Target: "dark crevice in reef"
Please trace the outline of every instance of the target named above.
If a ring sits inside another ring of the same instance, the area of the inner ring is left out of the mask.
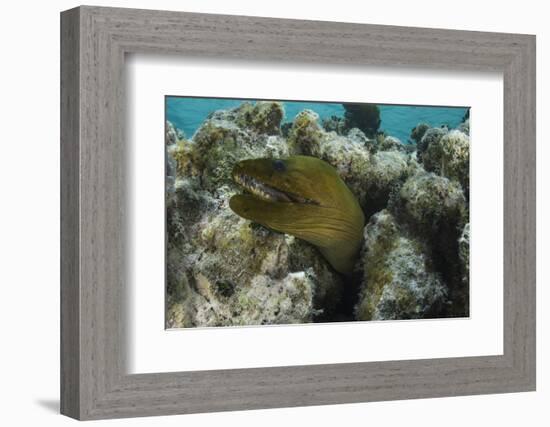
[[[441,273],[443,281],[447,284],[448,290],[448,299],[453,302],[445,307],[441,314],[446,317],[465,317],[469,316],[469,306],[468,302],[469,288],[469,284],[463,282],[463,277],[464,273],[462,264],[455,261],[459,259],[459,252],[460,224],[456,223],[451,223],[444,226],[440,232],[440,236],[448,236],[448,240],[442,238],[432,243],[433,247],[431,254],[435,269]]]
[[[351,321],[355,320],[355,316],[354,309],[359,301],[359,297],[362,285],[363,271],[355,271],[349,276],[344,279],[344,289],[342,301],[340,308],[340,315],[342,320],[347,321]]]
[[[359,300],[361,288],[363,272],[361,271],[354,271],[350,276],[342,276],[342,289],[339,301],[337,303],[332,311],[328,312],[323,312],[313,318],[314,323],[338,322],[347,322],[356,320],[355,316],[354,309]]]

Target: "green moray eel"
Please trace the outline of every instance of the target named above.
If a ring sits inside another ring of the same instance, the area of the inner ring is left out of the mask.
[[[241,161],[234,166],[232,173],[233,180],[248,192],[233,196],[230,200],[230,207],[237,215],[277,231],[293,235],[316,246],[336,271],[345,274],[351,274],[363,239],[364,215],[356,199],[331,165],[317,158],[306,156],[294,156],[282,159],[251,159]]]

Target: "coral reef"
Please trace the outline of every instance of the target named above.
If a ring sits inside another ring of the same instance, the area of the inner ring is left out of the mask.
[[[347,122],[345,118],[333,115],[329,118],[322,119],[322,125],[324,129],[328,132],[335,132],[340,135],[345,135],[350,130]]]
[[[354,129],[358,129],[368,136],[372,138],[377,135],[381,122],[380,115],[380,111],[377,105],[373,104],[361,104],[343,103],[342,105],[345,111],[344,117],[340,117],[334,115],[328,118],[322,119],[322,126],[325,131],[330,132],[335,132],[339,135],[347,135],[350,130]]]
[[[350,140],[360,144],[368,149],[369,153],[374,154],[377,149],[377,142],[376,138],[368,138],[360,129],[356,128],[352,128],[347,132],[346,137]]]
[[[422,157],[424,166],[427,171],[435,172],[450,179],[457,180],[462,186],[466,193],[468,193],[469,187],[469,136],[458,130],[452,130],[444,135],[440,138],[433,141],[427,146]]]
[[[441,234],[442,228],[454,228],[456,224],[463,226],[467,215],[466,202],[462,189],[458,183],[432,173],[424,172],[419,172],[406,180],[397,195],[397,204],[400,218],[423,234],[434,238],[442,238]]]
[[[427,243],[434,266],[441,274],[448,288],[448,297],[453,303],[448,314],[454,316],[467,315],[466,299],[467,293],[464,289],[458,251],[458,239],[463,228],[468,221],[468,204],[461,187],[459,183],[438,175],[421,170],[408,178],[392,200],[391,206],[393,211],[402,223],[418,238]]]
[[[420,140],[417,144],[417,157],[419,161],[422,161],[423,155],[429,145],[435,142],[439,141],[439,139],[449,131],[446,127],[441,127],[439,128],[431,128],[426,130]]]
[[[191,140],[181,139],[168,146],[168,153],[174,160],[178,175],[184,177],[194,177],[198,179],[205,190],[214,191],[225,185],[232,185],[230,173],[233,166],[239,159],[258,156],[283,157],[289,154],[285,140],[278,135],[282,116],[282,108],[279,103],[270,103],[264,102],[254,106],[244,102],[238,109],[216,112],[201,126]]]
[[[440,277],[435,271],[421,243],[405,235],[393,216],[388,210],[383,210],[372,216],[364,231],[365,239],[363,260],[364,281],[355,311],[358,320],[407,319],[436,317],[446,304],[447,290]]]
[[[470,225],[468,222],[464,227],[459,240],[459,256],[464,272],[464,278],[466,281],[469,276],[469,260],[470,238]]]
[[[464,313],[469,313],[469,289],[470,267],[470,225],[468,222],[464,227],[458,242],[460,266],[461,278],[460,286],[455,286],[455,292],[458,301],[463,301],[464,305]]]
[[[393,150],[404,151],[405,149],[403,143],[397,138],[390,136],[384,136],[384,138],[380,138],[379,143],[377,149],[380,151],[386,151]]]
[[[427,123],[421,123],[411,130],[411,134],[410,136],[412,140],[419,144],[422,139],[422,138],[426,132],[430,127]]]
[[[168,319],[169,327],[300,323],[312,322],[314,316],[324,314],[323,310],[330,310],[332,305],[338,303],[338,287],[340,280],[314,250],[306,252],[297,247],[296,241],[281,234],[276,234],[239,218],[223,207],[207,213],[198,223],[189,243],[192,250],[177,258],[180,264],[174,273],[179,274],[174,282],[180,284],[179,289],[172,293],[185,296],[176,299],[178,307]],[[308,265],[303,271],[295,268]],[[316,305],[323,308],[315,309]]]
[[[261,134],[276,135],[280,135],[280,126],[284,113],[282,105],[277,102],[258,102],[253,106],[248,102],[243,104],[237,109],[238,113],[236,121],[239,126]]]
[[[213,112],[189,138],[167,121],[166,127],[167,291],[167,327],[246,325],[317,322],[341,320],[402,319],[469,315],[469,120],[467,116],[457,129],[431,128],[422,122],[411,131],[411,144],[403,144],[396,138],[379,132],[379,110],[368,105],[348,106],[344,118],[334,117],[322,122],[316,112],[304,109],[292,121],[280,125],[284,115],[283,104],[276,102],[244,103],[236,108]],[[357,199],[366,218],[363,246],[353,274],[348,277],[335,271],[314,246],[289,235],[282,234],[241,218],[228,209],[229,199],[239,191],[231,176],[231,169],[241,160],[255,158],[283,158],[293,155],[306,155],[319,158],[332,165]]]
[[[467,118],[459,125],[457,129],[465,134],[469,136],[470,134],[470,122],[469,118]]]
[[[365,193],[363,205],[363,209],[368,216],[382,209],[387,206],[391,194],[399,188],[408,175],[410,167],[409,165],[410,159],[408,155],[401,151],[393,150],[388,151],[377,151],[371,158],[367,175],[362,188]]]
[[[278,111],[278,104],[262,103],[259,108],[248,106],[212,114],[190,139],[173,138],[172,125],[167,125],[167,179],[166,205],[167,209],[167,232],[169,239],[167,245],[167,327],[211,326],[292,323],[303,323],[332,316],[341,299],[342,279],[314,248],[289,236],[273,232],[234,215],[227,206],[229,198],[236,190],[230,176],[234,163],[242,158],[283,157],[289,155],[286,141],[274,131],[279,128],[282,116],[272,111]]]
[[[270,324],[286,324],[311,322],[314,311],[312,305],[312,284],[303,271],[298,273],[290,273],[283,278],[278,280],[266,275],[256,275],[246,288],[235,290],[235,284],[228,282],[212,282],[200,273],[194,276],[194,288],[185,283],[185,290],[178,301],[170,306],[167,318],[167,325],[170,329],[174,327],[213,326],[236,326]]]
[[[228,124],[234,124],[248,133],[254,134],[281,135],[281,124],[284,114],[283,106],[280,102],[266,101],[259,101],[254,104],[250,102],[244,102],[236,108],[227,110],[219,110],[210,114],[209,119]]]
[[[360,104],[344,103],[343,106],[345,110],[344,117],[348,128],[357,128],[363,131],[368,136],[373,137],[377,133],[381,123],[379,106],[372,104]]]
[[[306,109],[299,113],[295,118],[292,126],[289,131],[288,141],[289,151],[293,154],[301,154],[316,157],[320,157],[321,153],[321,140],[325,134],[318,122],[319,120],[319,116],[316,112]]]
[[[185,138],[185,134],[179,129],[176,128],[171,122],[167,121],[166,122],[166,135],[165,137],[166,145],[172,145],[181,140]]]

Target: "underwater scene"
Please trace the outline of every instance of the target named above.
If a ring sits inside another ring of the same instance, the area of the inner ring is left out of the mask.
[[[456,107],[238,99],[165,96],[166,198],[166,328],[177,328],[293,324],[462,317],[469,317],[469,107]]]

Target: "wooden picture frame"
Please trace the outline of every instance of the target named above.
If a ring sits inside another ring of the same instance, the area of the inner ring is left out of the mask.
[[[529,35],[493,33],[188,13],[81,6],[61,13],[61,413],[80,420],[221,411],[524,391],[535,390],[535,36]],[[206,57],[272,60],[322,64],[402,66],[457,70],[482,70],[503,72],[504,83],[504,260],[503,355],[414,360],[127,375],[126,370],[125,279],[127,270],[125,213],[124,62],[126,53],[156,53]]]

